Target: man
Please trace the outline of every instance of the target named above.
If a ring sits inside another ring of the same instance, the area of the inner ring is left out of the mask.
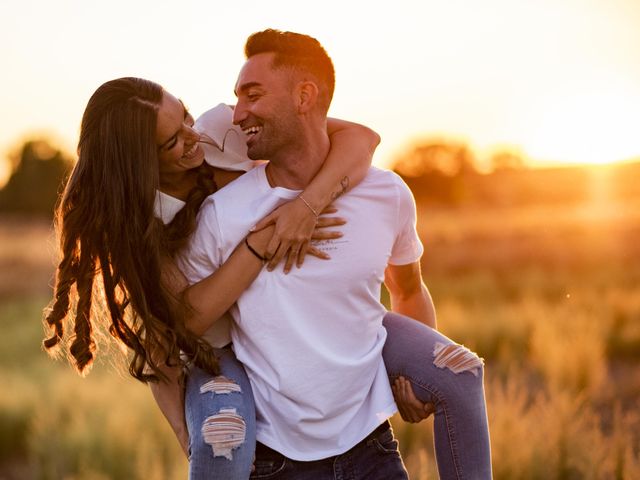
[[[387,333],[381,323],[386,310],[379,301],[381,282],[386,279],[394,309],[435,327],[434,307],[420,276],[419,260],[423,250],[415,229],[415,204],[407,187],[394,173],[372,168],[366,178],[349,192],[336,200],[335,205],[347,220],[342,239],[315,245],[331,254],[331,262],[307,260],[305,267],[288,273],[263,271],[231,310],[236,324],[231,332],[237,357],[245,366],[252,385],[257,411],[256,475],[275,475],[268,478],[407,478],[387,420],[396,410],[381,354]],[[335,85],[332,61],[317,40],[301,34],[268,30],[251,35],[245,47],[247,59],[236,82],[237,103],[233,119],[248,135],[247,145],[249,158],[270,160],[269,164],[255,168],[205,202],[201,210],[199,226],[185,260],[185,272],[190,281],[197,281],[220,266],[255,223],[284,201],[298,197],[317,215],[316,210],[299,194],[320,169],[331,147],[326,132],[326,118]]]

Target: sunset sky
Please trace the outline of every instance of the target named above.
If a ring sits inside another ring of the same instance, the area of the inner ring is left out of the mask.
[[[384,167],[413,141],[438,135],[466,141],[482,156],[497,148],[516,148],[540,165],[552,162],[606,163],[640,156],[640,0],[505,0],[331,1],[313,2],[113,0],[102,2],[83,0],[23,0],[0,3],[0,66],[0,183],[4,176],[2,160],[26,138],[43,132],[53,137],[60,148],[74,151],[81,115],[91,93],[104,81],[121,76],[142,76],[156,81],[185,101],[195,115],[220,102],[234,103],[233,86],[243,60],[243,43],[249,33],[270,27],[312,34],[323,43],[335,62],[338,83],[330,115],[365,123],[380,133],[383,139],[375,162]]]

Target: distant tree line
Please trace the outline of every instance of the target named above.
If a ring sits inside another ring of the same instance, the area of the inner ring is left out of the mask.
[[[487,168],[480,170],[478,159],[470,147],[463,142],[443,140],[432,140],[417,144],[405,154],[398,157],[391,168],[402,177],[414,193],[417,202],[422,204],[454,207],[473,206],[506,206],[532,204],[579,203],[588,199],[591,193],[591,180],[587,171],[578,167],[546,169],[527,169],[524,156],[517,152],[505,150],[494,153],[489,159]]]
[[[522,154],[510,151],[499,151],[490,157],[487,168],[481,171],[478,160],[472,149],[463,142],[444,140],[434,140],[421,142],[396,159],[391,168],[401,176],[412,190],[418,203],[451,207],[478,206],[504,206],[534,204],[579,203],[589,199],[592,194],[592,178],[586,169],[578,167],[543,169],[528,169]],[[24,143],[17,153],[10,158],[12,172],[7,184],[0,191],[0,213],[12,213],[51,216],[66,178],[73,164],[73,159],[44,139],[32,139]],[[611,196],[622,199],[640,197],[640,162],[618,166],[611,175]]]
[[[34,139],[25,142],[18,152],[10,160],[12,168],[11,175],[6,185],[0,191],[0,213],[16,213],[24,215],[37,215],[52,216],[58,196],[63,187],[63,182],[70,171],[73,161],[60,150],[53,147],[46,139]]]

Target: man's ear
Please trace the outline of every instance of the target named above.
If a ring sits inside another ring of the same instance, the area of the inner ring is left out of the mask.
[[[318,85],[314,82],[306,80],[298,83],[296,91],[298,105],[298,113],[307,113],[313,109],[317,103],[319,92]]]

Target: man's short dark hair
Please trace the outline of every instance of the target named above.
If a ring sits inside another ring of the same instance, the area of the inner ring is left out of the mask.
[[[252,34],[247,40],[245,47],[245,54],[247,59],[261,53],[274,53],[273,68],[288,68],[301,73],[311,75],[318,85],[320,92],[321,105],[328,109],[332,99],[335,86],[335,74],[333,62],[318,40],[310,36],[298,33],[273,29],[268,29]]]

